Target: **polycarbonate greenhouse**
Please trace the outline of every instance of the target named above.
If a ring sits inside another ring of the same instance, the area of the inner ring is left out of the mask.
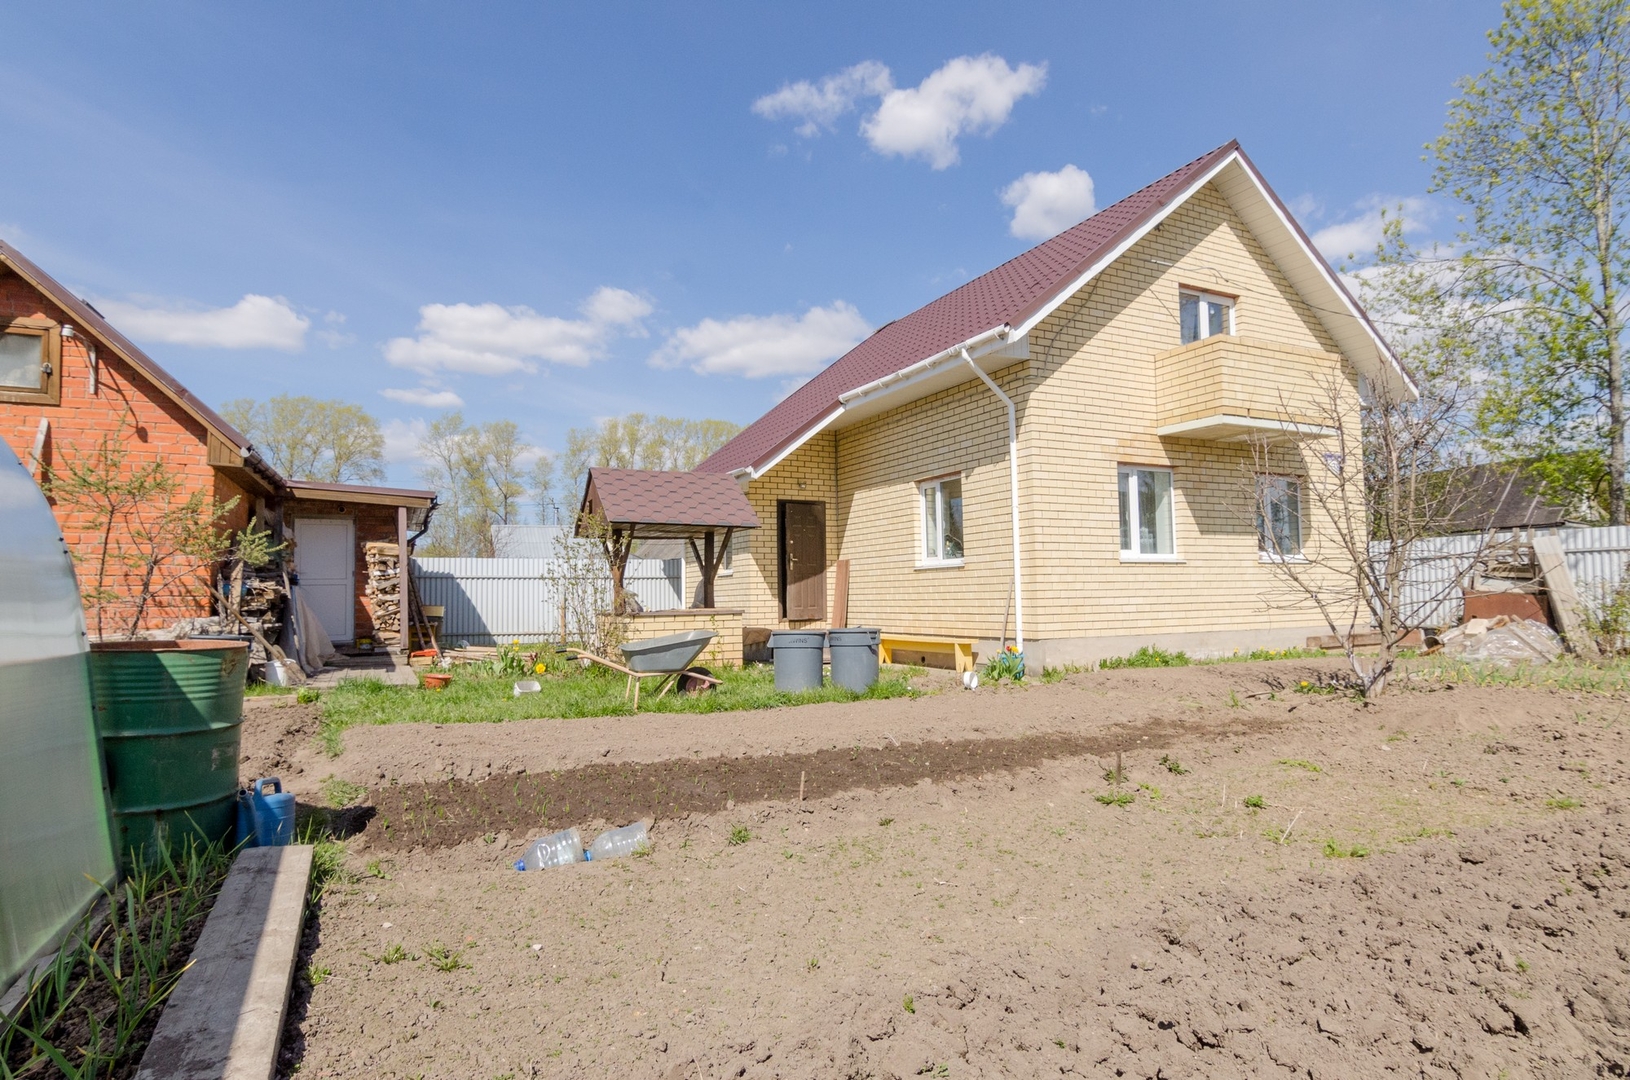
[[[74,570],[52,511],[34,480],[6,445],[0,442],[0,991],[41,954],[48,952],[115,875],[108,809],[91,707],[85,627]]]

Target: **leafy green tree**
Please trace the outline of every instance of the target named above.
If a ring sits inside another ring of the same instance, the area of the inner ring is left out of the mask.
[[[377,420],[360,406],[339,400],[323,400],[305,396],[279,395],[264,403],[240,398],[223,405],[222,416],[252,441],[269,463],[287,478],[330,483],[376,483],[384,478],[384,437]]]
[[[558,464],[561,501],[575,511],[590,466],[684,471],[694,468],[741,430],[740,425],[717,419],[697,420],[633,413],[621,417],[605,419],[596,425],[571,429],[567,434],[566,447]]]
[[[419,444],[420,457],[426,462],[419,472],[423,482],[437,491],[440,506],[432,521],[431,533],[423,550],[428,555],[493,556],[492,525],[520,523],[537,471],[534,463],[543,453],[522,439],[517,425],[510,421],[495,421],[467,427],[461,412],[453,412],[433,420]]]
[[[1466,279],[1457,299],[1503,315],[1509,331],[1506,350],[1488,357],[1478,419],[1489,449],[1497,458],[1525,460],[1548,481],[1550,498],[1576,505],[1604,490],[1608,521],[1626,523],[1626,410],[1623,355],[1625,291],[1630,278],[1630,235],[1625,228],[1630,207],[1630,0],[1507,0],[1502,23],[1490,33],[1489,70],[1460,82],[1443,135],[1431,145],[1437,161],[1432,190],[1449,192],[1468,207],[1462,243]]]

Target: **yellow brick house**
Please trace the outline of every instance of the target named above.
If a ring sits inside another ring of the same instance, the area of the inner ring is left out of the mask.
[[[878,331],[752,424],[698,468],[736,478],[764,527],[736,534],[716,585],[716,604],[743,613],[749,645],[767,629],[828,626],[837,602],[846,625],[882,627],[887,633],[977,640],[981,654],[1021,635],[1031,665],[1088,662],[1151,643],[1200,655],[1292,645],[1327,629],[1312,607],[1287,603],[1255,519],[1253,438],[1321,437],[1314,400],[1334,386],[1353,411],[1367,380],[1411,394],[1409,375],[1237,143],[1231,141],[1064,232]],[[1295,472],[1272,478],[1281,545],[1313,543],[1322,524],[1305,506]]]

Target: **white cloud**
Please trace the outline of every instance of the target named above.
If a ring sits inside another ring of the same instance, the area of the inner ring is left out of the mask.
[[[381,395],[390,400],[405,404],[426,408],[445,409],[461,408],[465,402],[452,390],[438,390],[428,387],[418,388],[388,388],[380,391]]]
[[[1025,174],[1007,186],[1001,197],[1004,204],[1014,209],[1009,231],[1013,236],[1025,239],[1047,239],[1091,216],[1095,209],[1094,185],[1089,173],[1071,164],[1067,164],[1055,172],[1034,172]]]
[[[754,113],[767,119],[801,119],[797,134],[807,138],[817,136],[823,128],[830,131],[839,117],[855,108],[860,98],[881,97],[894,88],[889,68],[876,61],[865,61],[813,83],[806,80],[784,85],[777,91],[756,100],[751,108]]]
[[[936,169],[945,169],[959,160],[957,140],[962,134],[991,134],[1005,123],[1018,99],[1040,92],[1046,81],[1046,65],[1021,64],[1015,70],[1002,58],[989,53],[976,57],[958,57],[929,75],[917,88],[895,89],[884,95],[878,111],[863,122],[861,131],[878,153],[923,157]]]
[[[833,128],[838,118],[857,107],[862,99],[879,98],[878,108],[863,119],[860,130],[877,153],[926,158],[935,169],[945,169],[959,160],[958,139],[965,134],[991,134],[1005,123],[1018,99],[1040,92],[1046,81],[1046,65],[1021,64],[1015,69],[999,56],[985,54],[953,58],[913,88],[895,88],[889,68],[875,61],[866,61],[817,82],[794,82],[753,102],[753,112],[768,119],[792,119],[801,121],[796,133],[808,139]]]
[[[431,304],[421,307],[417,338],[394,338],[385,344],[385,358],[393,365],[427,374],[439,370],[495,375],[536,370],[536,360],[582,367],[604,355],[606,345],[617,333],[643,337],[644,331],[638,322],[653,310],[648,301],[626,290],[602,286],[580,306],[580,320],[541,315],[525,305],[507,308],[497,304]]]
[[[1432,206],[1422,197],[1389,198],[1373,195],[1362,200],[1353,208],[1359,212],[1348,220],[1328,225],[1314,232],[1311,238],[1316,248],[1329,260],[1339,260],[1355,256],[1362,257],[1372,253],[1383,237],[1383,216],[1402,213],[1405,232],[1415,232],[1422,228],[1432,215]]]
[[[408,421],[394,419],[386,422],[381,429],[385,440],[384,456],[387,461],[393,463],[421,461],[419,443],[427,433],[428,425],[424,419],[415,419]]]
[[[296,312],[285,298],[246,293],[234,306],[214,309],[147,306],[124,301],[100,299],[96,302],[109,321],[134,339],[189,346],[237,349],[267,348],[288,351],[302,350],[312,320]]]
[[[782,314],[763,316],[740,316],[727,320],[705,319],[693,326],[676,330],[650,359],[653,366],[671,368],[686,365],[698,373],[738,375],[753,378],[772,376],[786,377],[811,373],[850,350],[868,335],[870,326],[853,305],[837,300],[828,307],[812,307],[801,316]]]

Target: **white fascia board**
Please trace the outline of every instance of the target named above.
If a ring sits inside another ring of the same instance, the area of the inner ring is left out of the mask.
[[[1057,292],[1031,317],[1013,330],[1016,335],[1028,335],[1039,324],[1072,296],[1106,269],[1185,203],[1197,191],[1212,180],[1229,164],[1238,161],[1240,155],[1235,150],[1196,179],[1177,196],[1173,197],[1158,213],[1104,256],[1090,266],[1075,279]]]
[[[936,368],[951,362],[960,362],[962,349],[970,349],[977,356],[1008,347],[1013,338],[1004,324],[981,333],[933,356],[840,395],[838,407],[813,424],[762,464],[736,470],[730,474],[738,479],[756,480],[841,417],[849,405],[903,388],[931,373]]]
[[[1419,389],[1385,341],[1380,337],[1324,258],[1305,240],[1302,231],[1288,218],[1279,201],[1271,195],[1263,179],[1238,154],[1231,154],[1223,164],[1233,161],[1238,164],[1261,200],[1296,246],[1324,280],[1334,300],[1340,304],[1345,314],[1356,322],[1365,335],[1373,344],[1377,354],[1391,369],[1411,395],[1418,395]]]
[[[844,412],[841,404],[820,420],[807,428],[794,439],[760,466],[755,466],[745,470],[738,470],[738,473],[745,472],[749,479],[757,479],[761,477],[827,427]]]
[[[1230,414],[1217,414],[1198,419],[1159,427],[1155,430],[1158,437],[1182,437],[1191,432],[1226,426],[1261,431],[1302,435],[1312,437],[1332,437],[1339,433],[1336,429],[1321,425],[1249,417]]]

